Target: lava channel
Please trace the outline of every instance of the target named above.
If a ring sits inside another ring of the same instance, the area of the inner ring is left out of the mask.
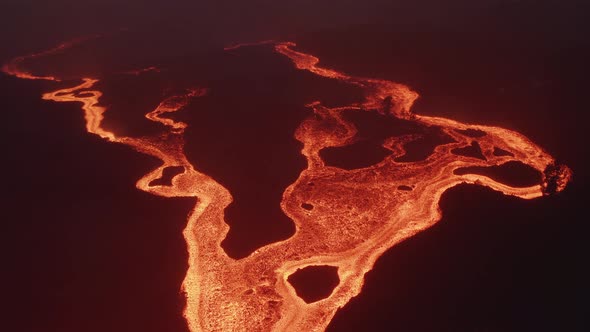
[[[419,95],[407,86],[386,80],[358,77],[320,66],[318,57],[296,50],[295,43],[264,41],[260,45],[272,44],[275,52],[290,59],[296,68],[361,88],[365,95],[364,101],[358,104],[327,108],[319,101],[307,105],[314,113],[299,125],[294,137],[303,144],[302,152],[308,165],[284,192],[280,207],[296,224],[296,233],[289,239],[262,247],[245,258],[231,259],[220,246],[229,229],[224,220],[224,210],[232,201],[232,194],[212,178],[198,171],[198,165],[192,165],[185,156],[183,134],[187,124],[167,118],[166,114],[180,110],[192,99],[207,94],[207,87],[196,87],[166,98],[153,110],[146,113],[145,118],[160,123],[166,130],[166,134],[152,137],[123,137],[102,127],[103,114],[108,110],[98,103],[103,93],[96,88],[97,78],[84,77],[70,87],[43,94],[43,99],[59,102],[79,102],[84,113],[87,131],[111,142],[127,145],[137,151],[160,159],[163,164],[136,181],[138,189],[163,197],[194,197],[196,202],[183,233],[188,247],[189,265],[182,287],[187,299],[184,314],[190,331],[324,331],[338,309],[361,292],[365,274],[386,250],[441,220],[439,201],[445,190],[462,183],[470,183],[488,187],[507,195],[530,199],[563,190],[573,174],[566,166],[556,165],[554,159],[541,148],[519,133],[498,127],[462,123],[451,119],[413,114],[410,108]],[[321,149],[352,144],[357,133],[355,126],[342,116],[344,111],[376,112],[430,127],[439,127],[453,142],[440,145],[424,160],[412,162],[396,162],[395,158],[404,155],[404,144],[417,138],[413,136],[389,137],[382,146],[390,150],[392,155],[369,167],[347,170],[327,165],[320,156]],[[326,298],[308,303],[299,296],[287,279],[299,270],[315,266],[328,266],[336,269],[338,283]],[[542,173],[542,183],[526,187],[513,187],[479,174],[456,174],[453,170],[469,167],[490,167],[502,165],[510,162],[520,162]],[[60,81],[59,77],[34,75],[22,67],[25,61],[65,51],[77,40],[44,52],[15,58],[1,68],[6,74],[21,78]],[[171,179],[170,185],[154,185],[168,167],[183,170]],[[476,141],[482,155],[478,158],[456,154],[451,151],[473,146]],[[256,43],[226,47],[227,52],[238,52],[241,46],[256,47]],[[500,149],[506,153],[494,153]]]

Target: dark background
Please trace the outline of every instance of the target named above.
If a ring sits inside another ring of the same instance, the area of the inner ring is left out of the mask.
[[[464,185],[449,190],[440,202],[444,217],[437,225],[388,251],[367,275],[363,292],[337,313],[328,331],[588,331],[588,275],[584,270],[588,248],[584,189],[588,186],[587,115],[588,5],[581,1],[420,1],[401,4],[388,1],[299,1],[209,2],[103,1],[6,1],[3,5],[0,23],[0,60],[48,48],[63,40],[95,33],[115,35],[128,30],[147,36],[141,50],[172,63],[176,56],[181,62],[230,43],[272,38],[293,40],[331,67],[358,75],[385,78],[408,84],[422,95],[414,109],[416,113],[446,116],[463,121],[503,126],[523,133],[574,170],[574,182],[560,195],[527,201],[505,196],[487,189]],[[193,199],[163,199],[135,190],[135,180],[157,165],[157,161],[84,133],[82,114],[77,105],[41,101],[40,94],[55,87],[48,82],[28,81],[0,75],[0,107],[3,117],[2,139],[4,186],[3,213],[4,305],[8,331],[187,331],[181,313],[183,302],[178,290],[186,269],[186,254],[181,232]],[[255,162],[243,154],[243,163]]]

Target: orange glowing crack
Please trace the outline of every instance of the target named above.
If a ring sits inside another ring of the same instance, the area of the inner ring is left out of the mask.
[[[133,75],[137,76],[140,75],[144,73],[151,72],[160,72],[160,70],[158,67],[154,66],[149,66],[149,67],[138,69],[125,71],[121,73],[124,74]]]
[[[77,38],[64,42],[48,50],[23,56],[16,57],[2,66],[1,71],[9,75],[24,79],[60,81],[59,79],[53,76],[37,76],[22,68],[23,64],[26,60],[32,60],[60,53],[68,49],[77,44],[100,37],[97,35],[88,36]]]
[[[187,127],[187,124],[183,122],[178,122],[168,118],[163,118],[162,115],[175,112],[180,108],[185,106],[191,98],[206,95],[206,89],[199,89],[195,88],[189,90],[185,95],[176,95],[168,98],[163,101],[151,112],[146,114],[146,118],[155,122],[158,122],[169,127],[172,132],[179,133],[183,133],[185,128]]]
[[[140,152],[159,158],[163,164],[136,182],[139,189],[164,197],[196,197],[197,202],[188,219],[184,234],[189,254],[189,267],[182,287],[187,299],[184,315],[191,331],[324,331],[336,311],[361,291],[365,273],[371,269],[379,256],[396,244],[435,224],[442,217],[438,204],[441,196],[447,189],[462,183],[473,183],[489,187],[508,195],[529,199],[541,196],[551,188],[555,192],[562,191],[573,173],[565,166],[555,164],[554,159],[542,149],[519,133],[498,127],[467,124],[444,118],[410,114],[410,108],[418,95],[406,86],[389,81],[356,77],[318,66],[320,59],[294,49],[295,43],[275,43],[275,50],[293,61],[297,68],[360,87],[366,92],[363,104],[331,108],[315,102],[307,106],[315,113],[300,124],[294,137],[303,143],[302,153],[309,165],[284,192],[281,207],[296,225],[296,232],[291,238],[262,247],[246,258],[235,260],[226,255],[220,244],[229,230],[224,220],[224,210],[232,201],[231,193],[213,179],[197,171],[185,158],[182,134],[187,125],[161,116],[182,109],[192,98],[204,95],[207,90],[199,88],[165,99],[145,118],[161,123],[169,134],[144,138],[120,137],[100,126],[106,109],[98,104],[101,92],[94,88],[97,79],[84,78],[82,84],[44,94],[42,98],[61,102],[72,101],[81,102],[88,131],[110,141],[127,145]],[[456,142],[437,146],[425,161],[398,163],[393,159],[405,153],[403,144],[416,136],[390,137],[382,145],[393,152],[391,156],[376,164],[362,169],[346,170],[326,165],[318,153],[325,148],[350,144],[356,133],[355,125],[342,118],[342,111],[377,112],[431,126],[438,126]],[[298,269],[313,265],[331,265],[337,267],[340,283],[328,298],[309,304],[298,297],[286,278]],[[515,188],[475,174],[456,175],[452,172],[460,167],[500,165],[510,161],[519,161],[544,173],[543,183],[525,188]],[[171,186],[149,186],[150,182],[161,177],[164,168],[170,166],[184,166],[185,172],[173,177]],[[452,154],[451,150],[468,146],[475,140],[479,143],[486,160]],[[38,77],[18,67],[27,56],[3,68],[6,73],[23,78],[58,80],[53,77]],[[480,130],[486,134],[476,139],[462,135],[458,130]],[[511,153],[501,156],[493,155],[496,147]],[[400,185],[413,184],[412,190],[396,190]],[[303,202],[314,209],[302,209]],[[225,49],[237,50],[241,45]]]
[[[246,43],[238,43],[229,45],[223,48],[226,51],[236,50],[243,47],[252,46],[258,46],[270,44],[275,44],[275,40],[265,40],[261,41]]]
[[[101,124],[104,117],[103,113],[107,110],[103,107],[99,106],[99,99],[103,94],[97,90],[88,90],[99,80],[88,78],[84,78],[82,83],[71,88],[62,89],[43,94],[42,99],[60,102],[69,102],[67,101],[81,102],[85,118],[87,131],[110,141],[117,141],[114,133],[108,131],[102,128]]]

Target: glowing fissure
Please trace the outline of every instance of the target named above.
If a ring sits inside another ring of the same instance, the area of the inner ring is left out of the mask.
[[[82,37],[63,42],[48,50],[23,56],[16,57],[2,66],[1,70],[5,73],[23,79],[44,80],[59,81],[61,80],[53,76],[37,76],[22,68],[22,64],[25,60],[29,60],[57,54],[66,50],[77,44],[81,43],[90,39],[97,38],[99,35],[93,35],[91,36]]]
[[[296,68],[361,87],[367,96],[362,104],[331,108],[325,107],[318,101],[308,105],[315,114],[302,122],[295,133],[295,138],[303,143],[302,153],[309,163],[297,180],[284,191],[281,207],[297,226],[292,238],[260,248],[246,258],[235,260],[227,256],[220,245],[229,229],[224,220],[224,210],[232,201],[231,193],[210,177],[197,171],[184,155],[183,132],[187,125],[164,116],[185,106],[191,99],[204,95],[207,89],[198,88],[165,99],[152,111],[146,114],[147,119],[160,123],[168,130],[160,136],[136,138],[118,136],[100,126],[106,109],[98,104],[102,93],[94,88],[98,79],[83,78],[81,84],[44,94],[44,99],[62,102],[80,102],[85,115],[87,131],[107,140],[127,145],[138,151],[161,159],[163,164],[137,181],[137,188],[153,194],[168,197],[195,197],[198,201],[189,216],[184,232],[189,254],[189,267],[182,287],[187,299],[184,315],[191,331],[323,331],[338,309],[361,291],[364,274],[371,269],[379,256],[394,245],[435,224],[442,216],[437,202],[447,189],[462,183],[473,183],[489,187],[502,193],[528,199],[563,190],[572,175],[567,166],[555,165],[552,157],[520,133],[497,127],[467,124],[444,118],[410,114],[410,108],[418,95],[406,86],[388,81],[350,76],[337,71],[320,67],[318,58],[294,50],[295,43],[274,43],[277,52],[291,59]],[[391,155],[375,165],[361,169],[349,170],[326,166],[319,154],[321,149],[351,144],[357,129],[340,115],[345,110],[377,112],[431,126],[437,126],[456,141],[437,146],[432,154],[423,161],[399,163],[393,160],[405,153],[403,144],[416,139],[416,135],[387,138],[382,145],[392,151]],[[308,304],[299,297],[286,279],[298,269],[315,265],[336,266],[340,283],[327,298]],[[511,161],[523,162],[544,174],[543,183],[525,188],[515,188],[476,174],[455,175],[454,169],[471,166],[496,166]],[[56,50],[15,59],[3,67],[4,72],[21,78],[59,80],[49,76],[36,76],[20,68],[24,59],[38,57]],[[172,178],[172,186],[148,186],[151,181],[161,178],[164,167],[183,166],[184,172]],[[477,141],[485,159],[456,155],[451,150],[470,146]],[[485,133],[477,137],[461,134],[475,131]],[[225,48],[233,52],[242,45]],[[498,149],[507,152],[498,156]],[[68,44],[56,48],[62,51]]]

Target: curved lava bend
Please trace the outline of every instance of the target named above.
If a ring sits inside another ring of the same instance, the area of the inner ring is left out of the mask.
[[[152,194],[168,197],[196,197],[198,202],[189,216],[184,234],[189,250],[189,266],[182,288],[186,292],[187,302],[184,313],[191,331],[323,331],[337,310],[361,291],[364,274],[370,270],[379,256],[397,243],[435,224],[441,217],[438,202],[443,192],[459,183],[473,183],[488,187],[506,194],[528,199],[563,190],[572,175],[567,166],[555,165],[552,157],[521,134],[498,127],[464,124],[450,119],[412,114],[410,108],[418,95],[406,86],[385,80],[356,77],[318,66],[319,58],[294,50],[295,43],[266,43],[274,45],[275,51],[289,58],[298,69],[363,88],[365,99],[362,103],[334,108],[325,107],[319,101],[308,105],[315,113],[300,124],[294,137],[303,143],[302,153],[307,160],[308,166],[284,192],[280,208],[295,222],[296,232],[291,238],[261,248],[243,259],[235,260],[227,256],[220,245],[229,229],[224,219],[224,210],[232,200],[231,193],[210,177],[199,172],[185,157],[183,135],[186,124],[162,117],[167,113],[179,110],[193,98],[205,95],[206,89],[193,89],[166,99],[154,110],[146,114],[147,119],[161,123],[167,130],[163,135],[145,138],[122,137],[101,127],[101,122],[106,109],[98,104],[102,92],[94,88],[97,79],[83,78],[81,84],[44,94],[44,99],[62,102],[81,102],[88,131],[112,142],[121,143],[162,160],[162,165],[139,180],[136,187]],[[342,111],[377,112],[427,126],[437,126],[455,141],[437,146],[427,159],[414,162],[395,162],[395,158],[404,155],[404,144],[416,139],[416,135],[390,137],[383,142],[383,147],[391,151],[391,155],[373,166],[352,170],[346,170],[326,165],[319,153],[323,148],[344,146],[354,142],[356,127],[342,116]],[[317,265],[336,266],[339,282],[329,297],[308,304],[299,297],[287,278],[301,268]],[[464,167],[500,165],[512,161],[517,161],[530,166],[543,174],[542,183],[524,188],[511,187],[481,175],[469,174],[456,175],[453,170]],[[23,60],[63,51],[72,44],[66,43],[52,50],[25,57],[18,57],[3,67],[4,73],[26,79],[60,80],[51,76],[36,76],[21,68]],[[154,185],[168,167],[184,168],[182,172],[172,178],[171,185]],[[484,158],[476,158],[454,154],[453,150],[472,146],[477,141]],[[240,45],[225,50],[235,51]],[[494,152],[499,150],[507,152],[500,155]],[[476,131],[479,135],[465,135]]]

